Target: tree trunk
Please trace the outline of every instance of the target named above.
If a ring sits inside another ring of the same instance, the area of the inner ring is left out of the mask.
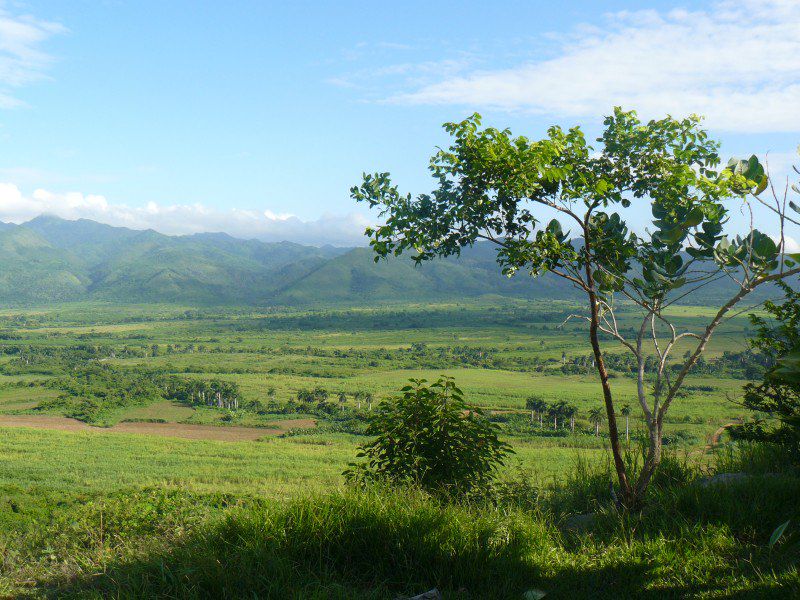
[[[640,501],[643,497],[645,492],[655,471],[660,463],[662,450],[662,424],[659,417],[649,428],[650,447],[639,477],[636,483],[635,497]]]
[[[629,417],[630,416],[626,415],[626,442],[629,442]]]
[[[598,331],[599,325],[599,309],[591,269],[587,263],[586,271],[589,286],[590,320],[590,339],[598,372],[602,387],[608,422],[609,438],[624,505],[630,508],[634,506],[638,501],[628,479],[619,439],[611,389],[607,370],[600,346]]]

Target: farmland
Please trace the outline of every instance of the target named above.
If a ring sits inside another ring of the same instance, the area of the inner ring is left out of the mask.
[[[516,416],[515,427],[506,426],[516,452],[512,463],[547,479],[569,468],[578,452],[598,460],[604,457],[604,437],[590,435],[585,413],[600,403],[595,376],[590,366],[573,366],[587,356],[580,324],[562,325],[570,306],[516,302],[486,311],[481,304],[412,306],[316,312],[196,311],[180,308],[111,307],[100,305],[65,305],[53,310],[3,313],[4,351],[0,365],[0,425],[39,425],[39,431],[6,429],[4,457],[17,456],[29,465],[43,464],[35,482],[46,485],[50,476],[63,472],[60,461],[86,472],[68,485],[94,489],[93,476],[104,482],[96,487],[105,491],[117,468],[120,486],[162,483],[205,489],[267,490],[335,486],[361,437],[352,431],[334,431],[323,413],[295,401],[300,391],[322,388],[333,402],[342,393],[346,394],[337,406],[367,413],[367,402],[355,399],[359,393],[372,395],[374,405],[389,398],[410,378],[454,377],[471,404],[487,410],[499,420],[508,415]],[[185,379],[229,381],[239,386],[242,408],[234,411],[150,397],[109,411],[94,426],[65,417],[71,405],[52,401],[63,394],[58,383],[71,368],[93,362],[118,371],[167,374]],[[734,400],[744,381],[740,375],[694,375],[688,383],[689,394],[677,404],[665,433],[679,451],[702,459],[709,436],[720,427],[744,415]],[[578,411],[575,434],[553,430],[549,421],[530,425],[524,401],[534,393],[548,401],[573,403]],[[745,350],[742,335],[748,322],[743,317],[732,321],[710,349],[708,361],[714,362],[726,350]],[[613,382],[622,403],[635,401],[635,379],[620,372]],[[3,481],[24,484],[15,470],[15,460],[3,460]],[[69,358],[73,348],[92,348],[92,358]],[[198,469],[206,455],[214,484]],[[161,439],[165,437],[208,438],[202,440]],[[143,453],[153,456],[153,461],[136,460]],[[166,467],[157,457],[172,456]],[[634,412],[631,431],[640,426]],[[35,436],[36,443],[24,443],[25,436]],[[175,456],[194,456],[193,460],[178,460]],[[287,414],[286,403],[297,404]],[[317,475],[310,484],[309,470]]]
[[[63,519],[89,519],[95,528],[125,503],[168,506],[148,528],[183,519],[168,535],[213,525],[235,510],[260,510],[264,502],[295,502],[347,493],[342,473],[354,459],[370,414],[383,401],[390,402],[409,379],[453,377],[471,405],[484,410],[514,450],[499,478],[549,490],[593,468],[608,469],[609,458],[604,427],[597,436],[586,415],[601,404],[581,322],[565,321],[572,308],[568,303],[492,299],[459,303],[330,309],[317,311],[193,308],[164,305],[123,307],[100,304],[65,304],[41,310],[4,310],[0,315],[0,484],[5,500],[0,506],[3,544],[29,559],[8,557],[0,589],[14,596],[32,580],[34,597],[51,585],[63,585],[50,563],[37,554],[38,540]],[[742,315],[730,320],[710,348],[706,360],[690,378],[665,427],[668,454],[703,470],[714,462],[716,449],[708,443],[728,424],[748,417],[735,400],[746,380],[748,320]],[[608,357],[620,403],[635,404],[635,381],[621,355]],[[562,403],[576,408],[574,424],[529,413],[525,401],[534,394],[550,405]],[[132,538],[154,551],[154,532],[140,535],[120,524],[118,542],[97,542],[112,556],[126,556]],[[95,572],[107,559],[86,555],[81,567],[64,558],[66,573]],[[684,326],[690,326],[705,309],[675,308]],[[53,556],[73,556],[74,535]],[[633,438],[642,429],[636,410],[629,421]],[[567,501],[559,511],[580,510]],[[332,589],[322,583],[323,597]]]

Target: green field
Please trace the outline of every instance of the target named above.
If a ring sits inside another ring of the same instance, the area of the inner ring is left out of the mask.
[[[522,477],[540,491],[556,489],[586,468],[606,469],[609,461],[605,431],[596,436],[586,414],[601,403],[596,377],[589,363],[585,333],[578,324],[561,325],[571,308],[568,304],[514,301],[309,311],[236,309],[192,309],[184,307],[69,304],[42,310],[6,310],[0,313],[0,485],[6,500],[0,504],[1,541],[9,551],[31,552],[40,537],[62,519],[83,515],[85,506],[113,504],[117,495],[177,494],[175,503],[189,502],[185,517],[207,525],[229,513],[229,506],[259,507],[264,503],[347,493],[342,471],[354,460],[369,411],[365,394],[372,395],[371,408],[391,399],[410,378],[454,377],[470,404],[485,409],[515,451],[499,477],[512,482]],[[709,348],[706,367],[687,379],[685,396],[678,398],[664,428],[669,455],[703,470],[713,462],[712,436],[724,426],[748,416],[735,400],[748,379],[730,354],[746,351],[747,319],[740,316],[728,322]],[[232,382],[238,391],[238,406],[226,408],[163,396],[161,388],[171,382]],[[9,557],[0,588],[13,597],[33,581],[32,596],[44,595],[49,585],[62,585],[54,570],[36,558],[35,569]],[[533,394],[550,403],[566,401],[578,410],[574,430],[531,418],[524,401]],[[621,362],[614,371],[612,383],[619,403],[636,406],[634,379]],[[323,389],[328,399],[318,406],[298,400],[304,390]],[[692,325],[705,310],[682,307],[675,312],[684,326]],[[104,563],[86,555],[84,567],[63,566],[67,573],[94,572]],[[129,547],[102,542],[102,549],[121,560]],[[232,441],[205,439],[210,431],[225,431]],[[629,425],[634,437],[642,425],[635,409]],[[74,552],[66,542],[53,556]],[[142,548],[155,543],[145,535]],[[580,564],[585,548],[573,557]]]

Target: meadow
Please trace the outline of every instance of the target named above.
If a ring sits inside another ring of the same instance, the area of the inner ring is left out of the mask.
[[[232,591],[242,583],[224,575],[213,592],[201,587],[147,588],[150,575],[113,575],[143,587],[113,588],[108,565],[143,559],[135,545],[157,556],[167,549],[156,538],[179,540],[174,547],[210,542],[236,510],[252,519],[282,520],[304,502],[323,507],[348,499],[368,512],[395,511],[403,519],[413,518],[395,505],[349,497],[342,474],[364,440],[363,425],[381,401],[389,401],[410,378],[454,377],[471,405],[483,409],[514,449],[500,479],[543,497],[583,474],[591,488],[580,501],[564,501],[550,509],[559,520],[596,507],[607,483],[608,454],[602,425],[598,436],[587,419],[588,410],[602,405],[581,323],[564,322],[572,308],[565,303],[489,299],[475,302],[308,311],[198,308],[163,305],[122,307],[93,303],[0,312],[0,509],[0,543],[4,553],[1,590],[9,596],[65,594],[69,582],[84,582],[68,592],[79,597],[165,595],[173,597],[240,596]],[[669,456],[698,473],[713,471],[717,451],[725,447],[724,427],[749,417],[735,400],[748,379],[747,318],[742,314],[729,321],[710,346],[705,363],[690,377],[664,428]],[[316,583],[307,589],[287,575],[287,597],[387,597],[423,584],[424,576],[408,574],[394,583],[375,571],[373,585],[343,580],[337,572],[308,577]],[[514,509],[494,525],[512,531],[543,527],[535,560],[546,563],[545,547],[562,549],[561,568],[574,571],[606,542],[562,539],[537,509],[534,525]],[[535,418],[525,407],[532,394],[551,404],[564,401],[578,409],[574,427]],[[612,363],[614,388],[621,404],[634,405],[630,426],[634,439],[641,426],[635,407],[635,382],[622,359]],[[41,547],[43,537],[69,519],[86,526],[90,539],[76,551],[73,538]],[[173,390],[194,384],[232,390],[230,400],[190,401]],[[716,544],[711,560],[718,561],[739,533],[728,531],[712,542],[704,529],[692,542]],[[692,326],[706,309],[679,307],[675,311],[684,326]],[[546,576],[526,563],[529,579],[554,583],[558,569]],[[473,518],[468,508],[445,510],[454,523]],[[125,502],[155,513],[146,519],[140,514],[122,515]],[[786,578],[766,576],[760,582],[770,590]],[[756,585],[749,575],[737,583],[744,591]],[[760,540],[772,523],[764,522],[754,535]],[[646,549],[646,545],[626,553],[622,563]],[[514,597],[504,588],[485,597]],[[498,553],[510,551],[506,542],[498,543]],[[269,585],[258,593],[277,595]],[[136,522],[109,523],[123,517]]]

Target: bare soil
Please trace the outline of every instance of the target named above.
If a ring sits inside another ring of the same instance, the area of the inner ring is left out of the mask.
[[[188,439],[201,439],[225,441],[251,441],[267,436],[280,434],[292,428],[313,427],[317,424],[312,419],[300,419],[274,422],[270,428],[202,425],[172,423],[122,422],[108,428],[93,427],[78,420],[57,416],[11,415],[0,415],[0,427],[26,427],[66,431],[88,431],[151,435],[165,437],[174,437]]]

